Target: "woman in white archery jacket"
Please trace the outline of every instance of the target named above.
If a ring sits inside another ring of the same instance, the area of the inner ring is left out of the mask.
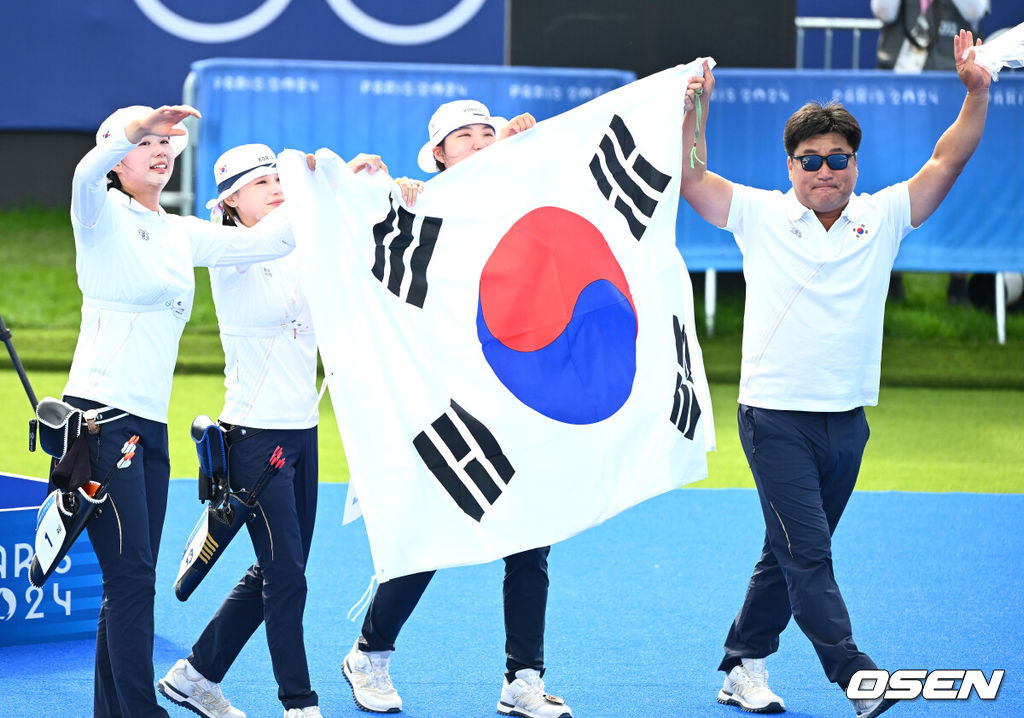
[[[172,701],[208,718],[245,715],[222,698],[218,685],[253,632],[265,621],[268,648],[286,716],[320,716],[317,695],[311,688],[303,639],[302,620],[306,596],[305,565],[311,544],[317,501],[318,463],[317,439],[316,342],[308,307],[301,288],[301,268],[295,254],[274,261],[211,269],[210,278],[225,355],[225,404],[218,421],[228,433],[230,486],[234,492],[251,488],[275,446],[282,446],[285,466],[267,482],[257,501],[256,517],[246,525],[258,558],[237,583],[193,646],[189,658],[178,660],[157,686],[161,693]],[[284,202],[276,169],[276,158],[270,147],[249,144],[233,148],[219,157],[214,167],[219,195],[206,206],[214,211],[213,224],[252,228]],[[206,700],[212,691],[218,700]]]
[[[268,646],[285,718],[319,717],[318,696],[311,688],[303,637],[303,615],[306,597],[305,569],[314,529],[318,487],[316,344],[310,312],[302,287],[302,267],[295,254],[268,262],[212,269],[210,275],[225,356],[225,404],[218,420],[228,435],[230,484],[233,491],[243,492],[252,487],[275,447],[281,446],[286,465],[258,492],[256,518],[246,524],[258,558],[232,590],[192,648],[189,658],[178,660],[157,687],[167,698],[207,718],[238,718],[244,714],[224,700],[218,685],[253,632],[265,621]],[[223,153],[213,168],[219,196],[207,204],[213,224],[254,228],[284,202],[274,152],[264,144],[245,144]],[[348,164],[353,171],[386,169],[378,156],[360,155]]]
[[[98,431],[87,436],[93,480],[108,484],[108,506],[88,524],[88,532],[103,575],[103,594],[98,622],[95,669],[94,716],[167,717],[155,698],[152,661],[154,625],[155,568],[166,507],[168,487],[167,411],[179,339],[189,317],[194,290],[193,266],[213,266],[271,259],[288,253],[294,244],[286,217],[261,227],[259,232],[214,226],[199,219],[166,214],[159,206],[159,198],[173,171],[175,159],[189,139],[181,120],[200,113],[188,106],[152,108],[135,106],[117,110],[100,125],[95,146],[80,162],[73,177],[71,216],[76,245],[78,278],[83,297],[81,330],[64,396],[67,402],[83,410],[95,410]]]

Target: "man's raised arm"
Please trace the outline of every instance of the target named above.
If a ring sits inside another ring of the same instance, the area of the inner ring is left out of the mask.
[[[732,199],[732,183],[718,175],[706,170],[707,152],[705,133],[710,101],[715,81],[706,60],[703,66],[703,77],[691,77],[684,97],[684,117],[682,126],[683,142],[683,160],[681,172],[680,194],[702,218],[718,227],[722,227],[727,223]],[[703,104],[699,130],[695,138],[697,119],[696,105],[698,101]]]
[[[967,94],[957,119],[943,134],[938,141],[931,157],[909,182],[912,226],[918,227],[936,210],[946,196],[977,147],[982,136],[986,120],[991,79],[988,72],[974,63],[974,40],[971,32],[963,30],[954,39],[954,51],[958,75],[967,89]],[[967,58],[962,57],[965,50],[969,50]]]

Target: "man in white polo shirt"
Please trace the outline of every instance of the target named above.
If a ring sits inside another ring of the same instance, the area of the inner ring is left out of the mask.
[[[717,701],[751,712],[784,712],[784,701],[768,688],[765,658],[778,649],[779,637],[791,615],[813,644],[828,678],[845,690],[856,671],[877,667],[853,642],[850,618],[832,572],[831,536],[853,490],[869,433],[863,407],[877,404],[884,307],[890,272],[903,237],[927,219],[941,203],[980,141],[986,118],[990,76],[974,64],[972,33],[961,31],[955,40],[956,66],[968,93],[958,117],[940,138],[930,159],[914,177],[873,194],[854,195],[861,130],[855,119],[838,103],[804,105],[789,119],[783,132],[792,187],[786,194],[737,185],[705,169],[706,147],[703,125],[697,130],[695,102],[709,103],[715,80],[706,63],[703,76],[691,78],[686,92],[683,137],[693,138],[697,161],[684,160],[680,193],[705,220],[732,231],[743,254],[746,295],[738,418],[740,438],[757,487],[766,524],[765,549],[753,572],[743,604],[728,633],[720,669],[728,674]],[[893,705],[894,700],[853,700],[857,718],[875,718]]]

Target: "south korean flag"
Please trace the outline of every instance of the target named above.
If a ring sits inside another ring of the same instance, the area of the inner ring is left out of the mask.
[[[426,275],[442,223],[439,217],[417,216],[396,202],[393,195],[389,195],[390,206],[386,215],[373,226],[374,254],[371,274],[385,285],[390,293],[416,307],[422,308],[426,299],[428,285]]]
[[[516,472],[493,435],[481,422],[452,400],[450,409],[433,421],[430,426],[415,437],[413,443],[424,463],[453,500],[466,515],[479,522],[487,508],[500,497],[503,489]]]
[[[315,173],[308,172],[303,154],[283,152],[278,164],[307,281],[305,288],[351,474],[350,493],[359,497],[378,580],[445,567],[485,562],[568,538],[642,501],[707,476],[706,451],[714,447],[713,416],[695,326],[691,285],[674,240],[682,150],[682,104],[687,78],[699,73],[700,60],[635,82],[470,155],[429,181],[413,208],[403,205],[397,185],[386,175],[354,176],[341,159],[320,150]]]
[[[672,178],[654,167],[640,151],[623,119],[618,115],[614,115],[589,165],[590,170],[602,194],[610,201],[626,222],[631,233],[637,241],[641,240],[661,196]]]

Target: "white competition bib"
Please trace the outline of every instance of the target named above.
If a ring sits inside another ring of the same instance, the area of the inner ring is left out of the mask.
[[[190,566],[200,559],[207,564],[217,544],[208,533],[208,511],[204,509],[188,540],[175,581],[176,584],[187,571]],[[207,545],[208,540],[213,543],[211,547]]]
[[[35,541],[35,555],[41,569],[44,573],[49,570],[63,545],[66,531],[58,505],[60,490],[54,490],[49,495],[40,508],[38,514]]]

